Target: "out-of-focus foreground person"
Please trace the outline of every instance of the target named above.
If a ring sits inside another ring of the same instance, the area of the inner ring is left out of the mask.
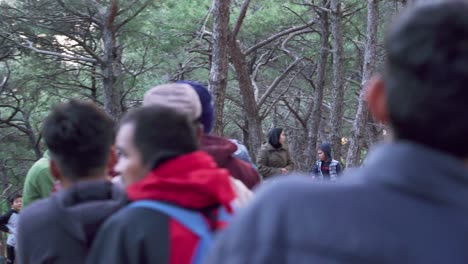
[[[49,163],[50,162],[49,151],[45,151],[42,158],[35,162],[28,172],[25,181],[23,189],[23,207],[26,208],[30,204],[38,200],[43,199],[49,197],[53,190],[54,186],[54,180],[50,172]]]
[[[238,149],[237,145],[228,139],[210,134],[212,130],[214,122],[214,106],[212,96],[206,87],[197,82],[183,80],[176,83],[188,85],[193,88],[196,93],[201,104],[202,110],[199,120],[203,127],[203,133],[200,139],[200,149],[206,152],[212,156],[220,167],[228,170],[233,178],[240,180],[244,185],[250,189],[252,189],[261,182],[261,177],[248,161],[242,160],[235,156]],[[246,154],[248,157],[248,152]]]
[[[102,110],[92,103],[73,100],[67,103],[60,104],[54,108],[43,124],[42,134],[50,153],[50,167],[52,176],[60,182],[62,189],[48,198],[38,201],[24,209],[19,218],[17,243],[18,263],[25,264],[55,263],[80,264],[84,262],[95,235],[100,226],[108,216],[115,212],[126,204],[126,199],[124,193],[107,180],[108,171],[113,165],[110,158],[112,145],[114,140],[114,124],[111,118]]]
[[[194,118],[198,116],[196,105],[185,104],[178,110],[164,106],[146,106],[126,114],[122,119],[116,142],[116,146],[119,153],[119,159],[115,168],[122,176],[127,187],[127,194],[131,204],[110,217],[99,232],[88,259],[88,263],[138,264],[143,263],[175,263],[179,264],[202,263],[207,250],[211,245],[211,236],[226,224],[226,218],[231,212],[231,204],[235,198],[228,171],[219,168],[213,158],[203,151],[198,151],[198,141],[196,133],[196,123]],[[181,93],[193,91],[190,89],[177,91]],[[163,88],[160,92],[167,91]]]
[[[428,1],[404,12],[393,25],[386,40],[386,64],[382,78],[376,78],[369,84],[367,98],[370,109],[377,121],[388,123],[393,130],[394,138],[372,150],[363,168],[352,171],[340,181],[333,183],[322,182],[318,183],[305,178],[279,180],[259,193],[257,199],[231,223],[213,250],[209,264],[282,263],[386,263],[413,264],[444,263],[459,264],[468,263],[468,221],[468,122],[464,113],[468,113],[468,3],[464,1]]]

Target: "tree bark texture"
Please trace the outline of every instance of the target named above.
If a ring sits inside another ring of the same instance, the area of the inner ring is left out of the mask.
[[[122,107],[120,102],[122,91],[122,70],[121,65],[122,49],[118,46],[117,41],[114,21],[117,15],[118,9],[116,1],[111,1],[111,4],[105,13],[101,18],[103,21],[101,31],[102,29],[103,53],[101,67],[103,78],[103,84],[104,110],[115,120],[119,120],[122,114]]]
[[[332,46],[333,50],[333,92],[332,94],[333,98],[330,119],[330,133],[329,137],[331,142],[333,155],[335,159],[340,160],[341,156],[342,121],[344,109],[344,74],[343,63],[344,59],[343,40],[342,11],[341,12],[342,0],[331,0],[330,4],[331,10],[331,30],[333,38]]]
[[[366,136],[366,128],[369,114],[365,99],[367,89],[365,89],[375,70],[375,66],[377,45],[378,24],[379,14],[378,10],[379,4],[379,0],[368,0],[367,29],[367,38],[365,46],[364,61],[362,76],[361,89],[356,116],[353,125],[353,129],[352,136],[349,142],[349,147],[346,162],[346,167],[357,167],[360,163],[361,149],[360,147]]]
[[[327,64],[329,53],[329,37],[330,33],[329,28],[329,16],[326,11],[320,10],[320,32],[321,30],[320,54],[317,71],[317,84],[315,90],[313,94],[313,105],[311,115],[308,146],[308,153],[314,158],[317,147],[318,136],[318,132],[320,125],[322,117],[322,108],[323,98],[326,76],[326,72]],[[324,0],[324,4],[326,4],[327,0]]]
[[[214,97],[214,134],[222,136],[223,134],[223,118],[225,97],[227,85],[227,80],[229,63],[228,59],[229,31],[230,0],[214,0],[213,19],[213,46],[209,88]]]
[[[261,145],[263,134],[256,101],[255,102],[254,88],[249,74],[249,70],[245,55],[240,48],[236,40],[232,39],[230,41],[230,54],[232,63],[235,69],[240,90],[241,96],[244,104],[244,108],[249,129],[249,141],[248,143],[251,156],[255,161],[256,153]]]

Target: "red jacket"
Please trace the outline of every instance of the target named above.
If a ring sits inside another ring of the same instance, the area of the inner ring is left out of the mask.
[[[202,136],[201,143],[201,150],[202,150],[210,154],[216,161],[219,167],[227,169],[233,177],[241,181],[250,189],[254,188],[261,180],[260,176],[254,168],[249,164],[231,155],[237,150],[237,146],[229,140],[224,138],[205,134]]]
[[[89,263],[155,263],[190,264],[198,243],[198,237],[177,221],[162,213],[144,208],[131,208],[127,207],[110,218],[99,232],[89,258]],[[127,187],[127,193],[130,201],[145,200],[155,200],[206,213],[206,220],[215,231],[224,225],[216,220],[217,209],[221,206],[231,212],[230,203],[236,198],[230,182],[228,170],[218,168],[214,160],[206,152],[198,151],[167,161],[159,166],[140,181]]]

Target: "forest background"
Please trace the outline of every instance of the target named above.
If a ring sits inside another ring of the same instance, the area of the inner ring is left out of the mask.
[[[91,100],[100,105],[116,120],[127,110],[140,104],[144,92],[155,85],[180,80],[195,80],[207,86],[214,95],[216,123],[213,133],[237,139],[245,143],[253,158],[272,127],[284,127],[288,138],[288,146],[299,171],[309,171],[316,158],[316,148],[323,141],[332,141],[334,156],[348,167],[360,166],[369,148],[384,137],[387,131],[383,125],[374,122],[368,112],[363,98],[366,84],[382,65],[384,58],[383,45],[385,26],[408,2],[399,0],[159,0],[0,0],[0,193],[3,198],[21,190],[27,171],[34,162],[41,157],[45,149],[40,134],[41,124],[53,105],[71,98]]]

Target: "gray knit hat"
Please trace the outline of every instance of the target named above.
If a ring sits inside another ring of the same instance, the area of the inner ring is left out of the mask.
[[[202,110],[200,100],[198,95],[190,85],[187,84],[173,83],[156,86],[147,91],[144,96],[143,102],[143,106],[154,105],[158,105],[165,106],[176,109],[182,113],[187,114],[190,120],[196,120],[200,118]]]

